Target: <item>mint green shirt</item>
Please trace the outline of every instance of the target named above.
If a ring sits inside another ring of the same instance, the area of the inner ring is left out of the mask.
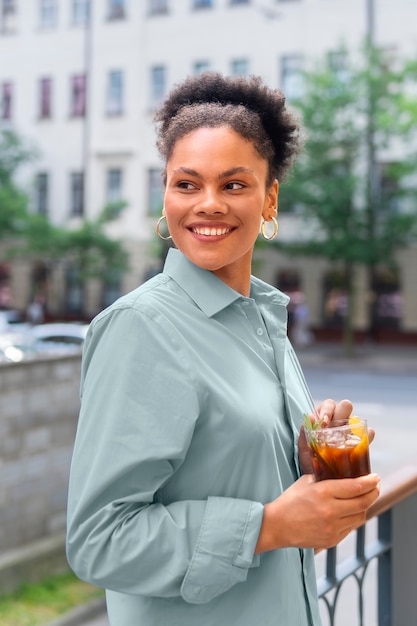
[[[319,626],[313,551],[290,548],[254,555],[265,503],[274,500],[299,477],[297,441],[302,415],[309,408],[304,378],[286,335],[287,295],[252,277],[250,298],[242,297],[210,272],[195,266],[177,250],[170,250],[163,272],[114,303],[93,320],[85,343],[81,387],[81,408],[71,470],[68,509],[67,555],[70,565],[80,578],[106,589],[110,625],[116,626]]]

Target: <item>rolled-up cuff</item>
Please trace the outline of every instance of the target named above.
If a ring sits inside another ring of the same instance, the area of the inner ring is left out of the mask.
[[[185,575],[181,588],[181,595],[186,602],[198,604],[208,602],[229,589],[235,584],[246,580],[249,568],[259,566],[260,556],[254,554],[263,518],[263,504],[240,499],[212,497],[208,500],[202,524],[190,565]]]

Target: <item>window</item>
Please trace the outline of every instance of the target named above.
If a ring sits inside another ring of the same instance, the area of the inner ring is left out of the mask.
[[[210,68],[210,63],[207,61],[198,61],[194,63],[193,68],[193,72],[195,75],[200,74],[209,70]]]
[[[1,4],[0,26],[3,31],[10,31],[14,29],[16,20],[16,0],[0,0]]]
[[[102,308],[105,308],[109,306],[117,299],[121,296],[121,273],[116,270],[107,271],[103,284],[102,304]]]
[[[123,73],[118,70],[110,71],[108,75],[107,98],[107,114],[112,115],[120,115],[123,111]]]
[[[47,215],[49,207],[49,175],[44,172],[37,174],[36,181],[36,187],[35,191],[36,195],[35,202],[35,209],[38,214]]]
[[[107,181],[106,200],[108,204],[117,202],[121,200],[122,196],[122,170],[118,168],[113,168],[108,170],[107,175]]]
[[[109,11],[108,16],[110,20],[114,20],[123,19],[125,16],[125,0],[109,0],[109,4],[108,9]]]
[[[80,269],[74,265],[67,268],[65,278],[66,288],[65,307],[67,312],[72,313],[79,314],[82,312],[83,300],[83,284]]]
[[[302,57],[300,55],[282,56],[281,69],[281,88],[288,100],[293,100],[302,97],[304,88],[302,71],[303,61]]]
[[[57,13],[56,0],[40,0],[40,21],[41,27],[48,28],[56,26],[57,17]]]
[[[166,87],[166,68],[163,66],[154,66],[151,70],[151,101],[153,106],[159,105],[162,101],[165,95]]]
[[[52,80],[49,78],[44,78],[39,80],[39,117],[42,119],[46,119],[51,117],[52,113],[52,101]]]
[[[148,174],[148,214],[152,216],[158,216],[161,214],[163,206],[164,190],[162,175],[162,171],[159,169],[149,169]]]
[[[16,11],[16,0],[2,0],[1,5],[1,13],[3,17],[8,16],[6,15],[14,14]]]
[[[74,117],[81,117],[85,115],[86,109],[86,79],[85,75],[79,75],[71,78],[71,93],[70,114]]]
[[[12,106],[13,86],[11,82],[6,82],[1,85],[1,103],[0,101],[1,109],[1,120],[10,120],[12,117]]]
[[[71,216],[82,216],[84,213],[84,174],[81,172],[72,172],[70,175],[70,210]]]
[[[328,54],[328,61],[330,69],[339,81],[343,83],[347,83],[349,79],[348,56],[346,52],[342,50],[343,51],[330,51]]]
[[[213,7],[213,0],[193,0],[193,9],[209,8]]]
[[[73,0],[72,7],[72,20],[74,24],[83,24],[87,23],[89,19],[90,9],[90,0]]]
[[[149,12],[152,14],[163,14],[168,13],[168,0],[150,0],[149,5]]]
[[[231,62],[231,74],[235,76],[240,75],[247,75],[249,72],[249,63],[247,59],[236,59]]]

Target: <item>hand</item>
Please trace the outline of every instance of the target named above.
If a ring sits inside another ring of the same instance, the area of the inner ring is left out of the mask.
[[[319,418],[323,423],[323,425],[328,426],[332,420],[348,419],[352,414],[353,406],[349,400],[343,400],[338,404],[333,400],[327,399],[322,402],[317,411]],[[299,458],[302,471],[304,474],[313,473],[312,465],[310,453],[306,439],[303,426],[301,429],[298,443],[299,453]],[[374,440],[375,432],[372,428],[368,428],[368,434],[370,443]],[[310,418],[315,419],[315,416],[311,415]]]
[[[357,478],[338,479],[315,482],[312,476],[303,476],[274,501],[265,505],[263,521],[255,553],[286,547],[313,548],[327,549],[337,544],[353,530],[363,525],[366,520],[366,510],[377,500],[380,490],[380,480],[378,475],[371,474]]]

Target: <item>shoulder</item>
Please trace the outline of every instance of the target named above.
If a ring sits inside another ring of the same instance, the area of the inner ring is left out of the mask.
[[[256,299],[258,297],[270,299],[270,300],[282,305],[287,306],[290,299],[289,296],[284,293],[277,288],[254,276],[251,276],[251,291]]]
[[[166,274],[160,273],[147,281],[130,292],[120,297],[112,304],[97,315],[92,322],[92,326],[100,326],[110,318],[126,315],[141,316],[154,318],[156,314],[160,314],[169,308],[169,301],[173,298],[181,298],[181,294],[175,282]]]

